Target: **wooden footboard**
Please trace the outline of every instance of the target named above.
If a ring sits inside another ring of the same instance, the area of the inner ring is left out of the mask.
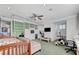
[[[27,42],[20,42],[18,43],[11,44],[0,46],[0,52],[2,52],[2,55],[30,55],[31,53],[30,46],[31,46],[29,41],[29,43]],[[7,51],[7,52],[6,53],[6,51]]]

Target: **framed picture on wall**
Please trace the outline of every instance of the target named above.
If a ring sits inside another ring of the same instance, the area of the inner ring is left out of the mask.
[[[2,27],[2,32],[8,32],[8,28],[6,27]]]

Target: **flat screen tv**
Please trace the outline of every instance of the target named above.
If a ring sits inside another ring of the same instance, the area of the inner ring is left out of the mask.
[[[44,28],[44,32],[51,32],[51,28]]]
[[[34,30],[31,30],[32,35],[34,32]]]

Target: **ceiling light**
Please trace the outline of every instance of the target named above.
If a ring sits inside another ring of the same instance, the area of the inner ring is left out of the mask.
[[[8,10],[11,10],[11,7],[8,7]]]

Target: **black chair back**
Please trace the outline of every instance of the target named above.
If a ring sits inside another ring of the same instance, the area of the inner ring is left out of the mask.
[[[76,45],[74,41],[72,40],[67,40],[66,42],[66,46],[69,47],[74,47],[72,48],[76,47]]]

